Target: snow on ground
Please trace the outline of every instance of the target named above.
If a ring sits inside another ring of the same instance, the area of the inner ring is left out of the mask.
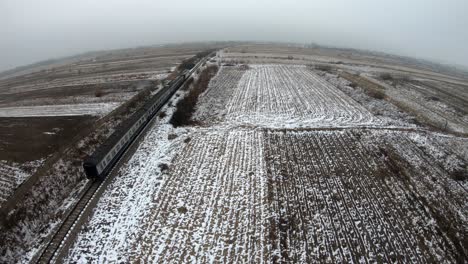
[[[203,125],[175,129],[166,123],[174,109],[163,110],[169,115],[154,126],[129,162],[121,168],[120,173],[101,198],[90,221],[85,225],[68,254],[68,263],[137,262],[203,263],[210,262],[247,262],[258,263],[283,262],[312,263],[320,260],[326,262],[453,262],[464,254],[463,244],[468,218],[467,209],[466,182],[454,180],[451,169],[466,166],[466,141],[457,137],[440,137],[433,133],[390,131],[369,110],[316,74],[301,66],[264,65],[245,67],[223,67],[200,99],[195,118]],[[323,130],[325,126],[341,126],[342,130]],[[357,128],[371,124],[380,130]],[[428,143],[427,138],[439,138]],[[449,215],[450,225],[444,215]]]
[[[468,115],[465,113],[461,113],[443,101],[433,100],[428,99],[422,91],[426,89],[425,87],[414,84],[405,84],[403,85],[396,85],[396,87],[391,89],[387,89],[386,92],[389,96],[417,111],[422,116],[430,120],[441,127],[447,126],[447,128],[460,133],[468,133]]]
[[[37,168],[43,164],[43,160],[28,162],[21,164],[0,160],[0,204],[6,200],[22,182],[34,173]]]
[[[416,127],[414,117],[405,112],[401,111],[398,107],[390,103],[385,100],[377,100],[373,98],[366,94],[364,90],[360,87],[354,87],[349,86],[351,83],[345,79],[339,77],[335,74],[325,73],[323,77],[325,79],[343,92],[364,107],[375,116],[379,118],[381,124],[390,127]]]
[[[269,127],[316,127],[362,125],[379,125],[379,120],[363,107],[347,96],[341,91],[304,66],[266,65],[250,65],[249,69],[243,74],[236,86],[226,93],[227,100],[224,105],[219,105],[226,110],[214,111],[207,113],[197,113],[198,116],[207,116],[221,112],[225,115],[224,119],[231,123],[246,124]],[[205,97],[210,96],[214,93],[222,93],[211,90],[223,89],[230,84],[222,84],[226,82],[231,83],[236,76],[230,78],[220,77],[212,84],[210,89],[206,92]],[[202,99],[200,106],[201,111],[212,110],[214,107],[205,107],[203,103],[211,104],[210,99]],[[232,74],[236,75],[237,73],[224,67],[219,75]]]
[[[106,103],[91,103],[59,105],[26,106],[8,107],[0,108],[0,117],[29,117],[52,116],[73,116],[84,115],[103,116],[110,112],[119,106],[123,102],[108,102]]]
[[[149,217],[149,209],[164,179],[159,165],[170,162],[179,145],[183,143],[182,136],[172,142],[168,141],[168,132],[171,130],[167,127],[154,130],[147,136],[145,141],[127,164],[119,173],[119,177],[111,183],[96,207],[96,214],[86,226],[85,233],[77,238],[77,250],[71,252],[70,261],[82,263],[96,262],[96,263],[124,261],[124,259],[129,257],[129,252],[139,229],[142,219]]]
[[[265,207],[266,197],[266,179],[262,177],[264,173],[262,164],[261,132],[249,131],[224,131],[208,130],[177,137],[170,148],[178,148],[176,156],[168,171],[161,172],[158,166],[163,163],[160,158],[168,158],[166,150],[153,156],[145,152],[149,144],[143,145],[111,189],[100,202],[97,211],[107,211],[107,214],[100,214],[92,219],[86,233],[80,235],[75,250],[71,252],[69,261],[100,262],[135,262],[136,260],[153,263],[170,262],[176,263],[197,261],[202,262],[220,261],[225,262],[264,262],[266,257],[265,244],[266,244],[268,217]],[[160,133],[153,133],[147,137],[153,146],[160,144],[153,137],[161,137]],[[83,248],[89,248],[90,254],[83,254]],[[131,186],[131,188],[119,188],[122,186]],[[158,138],[164,141],[168,139]]]
[[[324,260],[331,263],[370,262],[419,262],[431,259],[438,261],[455,260],[451,251],[455,247],[446,245],[446,237],[438,235],[436,230],[444,229],[446,223],[439,219],[441,215],[450,215],[452,224],[460,220],[458,230],[465,230],[467,213],[462,210],[467,203],[466,190],[444,172],[438,172],[437,167],[425,160],[419,160],[419,166],[412,165],[418,170],[422,170],[421,174],[415,173],[412,166],[404,167],[403,171],[412,174],[410,178],[395,171],[390,162],[381,159],[383,143],[388,141],[393,147],[400,146],[395,155],[404,157],[405,162],[414,157],[421,157],[417,149],[406,136],[398,132],[374,131],[363,134],[358,129],[345,131],[321,131],[307,132],[281,131],[267,132],[265,136],[265,149],[269,180],[273,181],[269,188],[273,198],[272,205],[275,212],[275,229],[279,231],[273,243],[281,254],[281,261],[291,261],[295,263],[311,263],[318,260]],[[421,195],[429,205],[418,204],[418,199]],[[434,183],[432,179],[436,175],[441,182]],[[366,141],[367,137],[373,137],[370,143]]]
[[[438,214],[450,213],[463,228],[467,216],[463,209],[467,202],[463,187],[427,160],[412,161],[419,149],[411,144],[411,154],[407,154],[410,138],[398,132],[375,131],[362,134],[358,131],[273,131],[261,129],[226,129],[220,127],[172,130],[169,126],[163,125],[151,133],[100,200],[94,215],[81,233],[69,256],[68,262],[172,262],[177,263],[244,262],[266,263],[275,260],[309,263],[319,259],[335,262],[383,261],[388,262],[397,261],[418,262],[426,260],[454,260],[453,245],[446,245],[446,237],[438,235],[435,230],[443,230],[443,223],[437,221],[426,206],[419,204],[418,197],[424,197]],[[419,175],[408,166],[413,178],[410,185],[382,161],[379,146],[383,139],[398,147],[397,153],[423,173]],[[438,177],[444,184],[433,182],[432,177]],[[178,135],[175,139],[167,140],[171,133]],[[442,192],[448,187],[449,192]]]
[[[226,115],[227,111],[226,106],[231,99],[238,86],[238,84],[243,75],[245,74],[246,70],[239,67],[221,67],[217,75],[211,80],[208,88],[204,94],[199,99],[197,106],[197,110],[194,117],[198,120],[202,120],[205,122],[211,122],[222,121]]]

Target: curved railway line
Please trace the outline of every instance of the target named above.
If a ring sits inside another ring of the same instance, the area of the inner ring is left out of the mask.
[[[39,255],[35,263],[55,263],[59,260],[64,257],[64,254],[73,241],[73,235],[78,231],[81,226],[81,222],[86,220],[85,216],[91,213],[92,207],[96,203],[110,181],[116,177],[116,169],[120,168],[120,161],[128,157],[129,153],[140,140],[141,136],[145,134],[154,122],[154,118],[158,115],[159,109],[143,127],[131,143],[127,147],[112,167],[103,181],[97,180],[88,182],[79,200],[73,208],[68,214],[45,248]],[[207,61],[205,57],[194,67],[192,72],[194,72]],[[175,90],[177,91],[184,86],[188,78]],[[171,95],[163,104],[164,107],[172,97]]]

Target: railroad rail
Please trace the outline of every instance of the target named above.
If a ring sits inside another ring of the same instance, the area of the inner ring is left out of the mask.
[[[88,182],[77,203],[66,217],[64,222],[60,226],[38,258],[36,262],[40,264],[51,263],[56,263],[62,256],[64,249],[72,243],[72,234],[78,232],[81,226],[80,222],[84,220],[84,216],[91,212],[92,205],[96,203],[107,185],[116,175],[115,170],[120,167],[120,161],[126,157],[129,152],[141,138],[142,135],[146,133],[153,123],[156,116],[159,111],[157,111],[150,120],[144,126],[118,159],[103,181],[92,181]],[[206,58],[204,58],[195,66],[195,70],[206,62]],[[187,81],[188,77],[177,89],[178,91]],[[165,105],[172,97],[169,97],[164,104]]]

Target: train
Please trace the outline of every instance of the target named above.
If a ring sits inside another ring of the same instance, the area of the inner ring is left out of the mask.
[[[145,126],[192,74],[199,66],[206,62],[206,58],[200,60],[197,64],[190,69],[186,70],[176,78],[167,84],[159,91],[148,100],[136,111],[127,119],[117,126],[111,136],[90,155],[85,158],[83,162],[83,167],[87,178],[91,180],[103,180],[126,150],[130,145],[138,136]]]

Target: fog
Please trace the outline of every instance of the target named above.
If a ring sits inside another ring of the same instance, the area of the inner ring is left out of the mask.
[[[0,59],[0,71],[50,58],[56,58],[94,50],[113,49],[165,43],[214,40],[242,40],[310,43],[373,50],[433,60],[439,62],[468,66],[468,0],[352,0],[291,0],[287,1],[239,0],[232,1],[210,0],[186,1],[175,0],[165,1],[82,0],[78,1],[52,0],[1,0],[0,5]]]

